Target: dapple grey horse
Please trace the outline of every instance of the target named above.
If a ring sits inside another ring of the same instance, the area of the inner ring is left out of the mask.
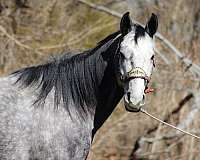
[[[120,30],[110,35],[100,42],[96,47],[78,54],[67,54],[51,62],[44,64],[21,69],[6,77],[0,78],[0,160],[81,160],[86,159],[90,149],[94,135],[110,115],[123,96],[126,111],[137,112],[144,104],[145,94],[149,89],[148,85],[154,65],[154,41],[153,37],[156,32],[158,24],[157,16],[153,13],[144,28],[141,26],[132,22],[129,16],[129,13],[125,13],[121,19]]]

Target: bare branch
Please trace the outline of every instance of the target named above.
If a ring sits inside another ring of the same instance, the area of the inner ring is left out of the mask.
[[[25,49],[33,51],[39,55],[42,55],[42,52],[40,52],[34,49],[29,46],[24,44],[19,41],[13,36],[8,33],[4,27],[0,25],[0,31],[7,37],[11,40],[17,45],[20,47],[24,48]]]
[[[194,119],[196,114],[199,110],[198,104],[200,103],[200,94],[199,96],[198,92],[194,93],[193,92],[194,98],[193,104],[190,111],[187,115],[187,117],[176,127],[183,129],[187,128],[191,123],[191,121],[192,123]]]
[[[169,59],[165,56],[163,56],[165,55],[158,50],[156,48],[155,51],[167,65],[170,65],[171,63]]]
[[[90,7],[99,11],[107,13],[115,17],[120,18],[121,18],[122,14],[119,13],[115,11],[109,9],[103,6],[97,5],[93,3],[89,2],[85,0],[78,0],[78,2],[79,2]]]
[[[190,66],[189,69],[191,72],[196,74],[196,76],[197,74],[199,79],[200,75],[200,67],[196,64],[194,64],[191,60],[186,57],[185,58],[185,54],[179,51],[170,41],[165,38],[164,37],[164,36],[159,33],[156,33],[156,37],[164,43],[166,47],[167,46],[170,50],[172,50],[179,59],[180,60],[188,66]]]

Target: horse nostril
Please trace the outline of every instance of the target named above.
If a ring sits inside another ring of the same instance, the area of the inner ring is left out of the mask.
[[[127,98],[129,102],[130,100],[131,93],[129,92],[127,92]]]

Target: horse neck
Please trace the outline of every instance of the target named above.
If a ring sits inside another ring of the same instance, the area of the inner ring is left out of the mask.
[[[123,89],[119,86],[116,78],[115,69],[115,55],[116,53],[110,50],[108,50],[108,51],[104,53],[104,55],[101,55],[105,58],[103,58],[105,60],[107,65],[101,68],[105,68],[104,70],[104,74],[102,78],[102,80],[99,86],[99,91],[97,100],[97,104],[95,109],[94,120],[93,137],[96,132],[103,124],[113,111],[119,102],[123,95]],[[115,46],[114,45],[115,51],[117,46]],[[106,56],[104,57],[105,54]]]

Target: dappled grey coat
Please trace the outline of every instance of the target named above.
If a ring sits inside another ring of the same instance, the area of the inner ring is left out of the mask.
[[[86,158],[94,135],[113,110],[116,105],[123,95],[123,91],[118,86],[115,76],[113,62],[115,53],[118,47],[120,41],[119,32],[116,32],[105,39],[96,47],[83,53],[74,55],[66,55],[46,64],[22,69],[6,77],[0,79],[0,160],[69,160],[78,160]]]

